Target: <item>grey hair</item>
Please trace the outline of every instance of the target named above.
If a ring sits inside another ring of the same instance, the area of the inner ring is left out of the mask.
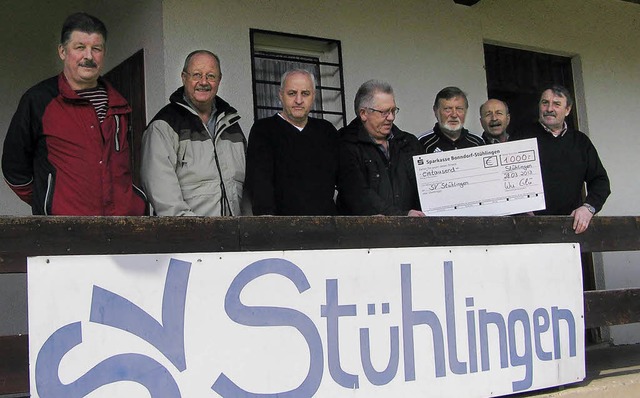
[[[192,52],[186,57],[182,71],[186,73],[191,60],[195,55],[204,54],[208,55],[212,57],[216,60],[220,73],[220,77],[222,76],[222,72],[220,60],[218,56],[212,52],[207,50],[201,49],[200,50],[196,50]]]
[[[561,85],[554,84],[552,85],[546,86],[541,92],[540,97],[542,97],[542,93],[543,93],[548,90],[551,90],[556,96],[565,97],[567,101],[567,107],[572,107],[573,103],[573,100],[571,94],[567,88]]]
[[[354,101],[354,109],[356,116],[359,114],[359,110],[364,108],[369,107],[373,104],[373,98],[376,93],[381,93],[393,95],[394,94],[393,89],[389,83],[382,81],[372,79],[367,81],[360,86],[356,94]]]
[[[433,108],[435,112],[439,106],[439,100],[441,99],[448,100],[457,97],[462,97],[465,102],[465,108],[468,108],[468,101],[466,93],[459,88],[454,86],[450,86],[444,88],[437,93],[434,103]]]
[[[484,105],[490,100],[495,100],[501,102],[505,107],[507,116],[509,114],[510,114],[509,108],[507,103],[504,101],[494,98],[490,98],[484,103],[480,106],[479,111],[481,118],[483,115],[483,113],[482,113]]]
[[[290,75],[295,74],[302,74],[306,76],[311,80],[312,84],[313,92],[315,92],[316,88],[316,80],[314,74],[307,70],[301,69],[293,69],[287,71],[282,75],[280,83],[280,92],[283,92],[286,80]]]

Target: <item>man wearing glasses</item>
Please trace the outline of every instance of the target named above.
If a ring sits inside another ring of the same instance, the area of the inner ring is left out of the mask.
[[[425,133],[419,137],[419,141],[423,145],[425,153],[432,153],[473,147],[485,144],[483,139],[469,132],[464,126],[466,115],[468,108],[468,101],[465,93],[457,87],[446,87],[437,93],[433,108],[434,114],[437,120],[437,122],[432,130]]]
[[[142,184],[156,213],[161,216],[240,216],[245,170],[246,140],[239,124],[240,117],[237,111],[226,102],[216,95],[221,81],[221,70],[219,58],[208,50],[197,50],[188,55],[181,73],[183,85],[170,96],[170,103],[158,112],[143,134],[141,172]]]
[[[362,84],[355,96],[354,109],[357,116],[349,125],[340,130],[340,164],[338,192],[338,208],[341,213],[347,215],[397,215],[424,216],[420,207],[412,156],[422,154],[423,150],[415,136],[399,129],[394,122],[399,109],[396,105],[393,89],[388,83],[374,80],[370,80]]]

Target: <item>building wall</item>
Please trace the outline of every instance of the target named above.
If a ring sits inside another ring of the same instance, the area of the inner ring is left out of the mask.
[[[68,0],[45,6],[38,0],[13,1],[11,13],[0,13],[0,50],[9,55],[0,59],[0,79],[3,95],[0,99],[0,138],[2,142],[20,96],[29,86],[61,70],[56,51],[60,25],[66,14],[83,8],[101,17],[110,29],[107,70],[141,48],[145,49],[148,120],[166,103],[168,97],[180,84],[180,71],[185,56],[194,49],[205,48],[216,52],[222,59],[223,78],[219,94],[238,109],[242,117],[241,126],[247,134],[253,121],[249,35],[250,28],[338,39],[342,44],[348,120],[354,117],[351,103],[359,84],[371,78],[386,80],[395,87],[397,104],[402,108],[396,123],[403,129],[418,134],[431,128],[435,122],[431,108],[436,92],[445,86],[456,85],[468,92],[471,105],[466,125],[473,131],[481,132],[476,109],[486,98],[486,80],[483,64],[483,42],[574,57],[577,94],[577,107],[581,127],[593,140],[610,175],[613,193],[603,210],[602,215],[640,215],[636,170],[640,169],[638,157],[640,146],[635,130],[640,123],[636,99],[640,93],[640,6],[616,0],[537,0],[484,0],[472,7],[457,5],[452,1],[434,0],[408,0],[394,4],[382,0],[323,1],[301,0],[294,2],[279,0],[144,0],[133,2],[121,0]],[[595,259],[603,269],[606,288],[640,286],[640,255],[636,253],[605,253]],[[3,304],[11,300],[3,287],[25,280],[21,276],[0,276],[0,313],[8,313],[14,323],[0,323],[0,335],[10,331],[26,332],[26,318],[18,311]],[[4,184],[0,184],[0,215],[27,215],[29,211]],[[640,326],[613,327],[612,336],[617,343],[639,342]]]
[[[303,0],[294,2],[249,0],[223,1],[192,0],[186,4],[178,0],[165,0],[164,4],[166,64],[166,85],[169,92],[180,85],[180,72],[184,58],[190,51],[199,48],[207,48],[217,53],[222,60],[223,78],[219,94],[237,108],[243,117],[242,126],[247,134],[253,122],[249,30],[252,28],[341,40],[342,46],[348,121],[353,118],[353,99],[359,85],[365,81],[374,78],[388,81],[395,89],[397,105],[402,109],[396,122],[403,129],[418,134],[432,128],[435,121],[431,109],[436,92],[445,86],[456,85],[469,92],[471,109],[477,109],[486,98],[486,83],[482,60],[483,56],[481,25],[468,7],[456,5],[453,1],[432,0],[406,1],[392,5],[385,1],[375,0],[346,2],[334,0],[321,1]],[[474,116],[469,119],[472,130],[480,131],[479,119]]]
[[[484,0],[472,8],[476,18],[481,22],[482,36],[491,43],[573,57],[577,92],[577,104],[580,128],[590,137],[597,149],[611,181],[612,193],[602,211],[602,215],[619,216],[640,214],[639,188],[637,172],[640,168],[640,140],[637,135],[640,118],[638,103],[640,92],[640,5],[620,1],[602,0],[564,0],[560,2],[551,0]],[[604,287],[610,289],[640,286],[640,252],[605,253],[595,258],[597,265],[603,267]],[[615,343],[622,344],[640,342],[640,324],[611,327],[611,336]]]

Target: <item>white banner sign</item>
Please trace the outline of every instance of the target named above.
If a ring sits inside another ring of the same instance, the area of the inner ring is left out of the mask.
[[[585,378],[583,303],[579,247],[576,243],[477,247],[329,250],[155,255],[39,257],[28,259],[30,373],[31,397],[142,397],[163,398],[192,397],[488,397],[576,382]]]
[[[536,139],[523,140],[437,153],[415,156],[414,163],[422,211],[428,216],[493,216],[523,213],[545,208],[544,195]]]

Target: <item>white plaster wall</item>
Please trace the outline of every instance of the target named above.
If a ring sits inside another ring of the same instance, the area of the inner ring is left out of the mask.
[[[430,129],[435,122],[431,108],[436,93],[445,86],[457,85],[469,93],[471,110],[476,109],[486,98],[486,80],[482,62],[483,52],[480,25],[468,7],[456,5],[453,1],[432,0],[408,1],[392,4],[387,1],[373,0],[362,1],[312,0],[289,1],[263,0],[194,0],[187,2],[176,0],[164,0],[167,95],[180,85],[180,71],[185,56],[194,49],[205,48],[217,53],[222,61],[223,77],[219,95],[236,107],[243,118],[241,125],[247,135],[253,122],[249,30],[253,28],[342,40],[342,47],[348,121],[353,118],[353,98],[360,84],[371,78],[386,80],[394,87],[398,106],[402,108],[396,123],[402,128],[416,134]],[[480,131],[478,119],[473,111],[469,125],[473,131]]]
[[[640,123],[640,31],[640,5],[610,0],[535,0],[484,0],[471,9],[482,25],[482,34],[486,40],[503,45],[575,57],[574,67],[578,65],[576,84],[581,90],[577,103],[581,129],[590,136],[610,176],[612,192],[601,214],[613,216],[638,215],[640,211],[638,172],[640,168],[640,139],[637,134]],[[640,287],[640,252],[622,252],[602,254],[606,289]],[[611,327],[611,336],[615,344],[640,343],[640,324]],[[580,101],[581,93],[585,97]]]

